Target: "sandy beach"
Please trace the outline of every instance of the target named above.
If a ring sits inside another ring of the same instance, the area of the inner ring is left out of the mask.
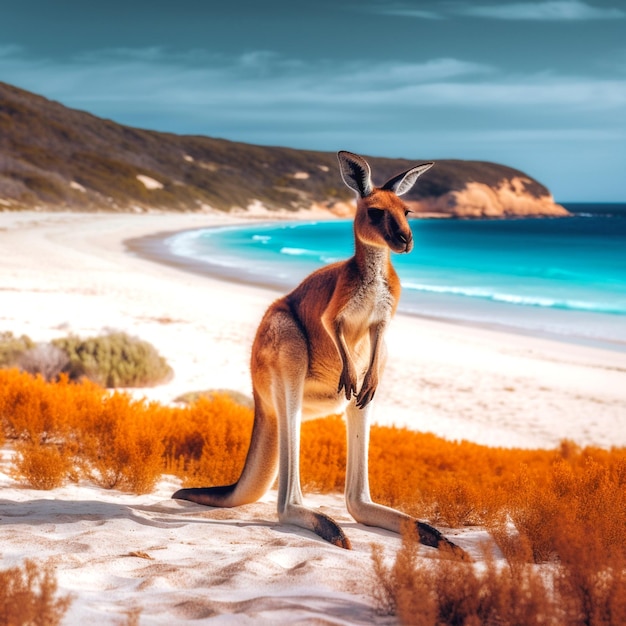
[[[172,366],[176,375],[169,384],[133,393],[168,403],[181,393],[197,389],[230,388],[249,393],[248,353],[261,315],[280,292],[216,279],[145,259],[129,251],[124,241],[144,236],[221,224],[250,223],[250,219],[220,214],[109,214],[11,213],[0,213],[1,328],[42,342],[71,333],[84,336],[110,329],[122,330],[152,342]],[[520,447],[553,447],[566,438],[581,444],[626,445],[626,353],[592,348],[520,335],[399,315],[394,320],[387,337],[389,361],[376,401],[375,421],[430,432],[455,440],[466,439],[489,445]]]
[[[296,528],[277,525],[274,491],[257,504],[226,512],[168,500],[179,484],[168,476],[148,496],[133,496],[80,484],[43,492],[23,488],[7,473],[11,451],[6,448],[0,468],[0,523],[3,529],[2,564],[5,568],[30,557],[54,562],[61,591],[74,593],[75,600],[64,623],[117,624],[133,608],[141,611],[140,624],[171,624],[194,620],[214,624],[326,623],[331,624],[394,623],[374,614],[372,597],[368,595],[371,543],[380,543],[391,556],[400,544],[392,533],[365,528],[349,520],[340,496],[312,495],[308,502],[317,505],[344,524],[354,546],[353,552],[341,551]],[[0,218],[0,329],[44,341],[71,333],[87,337],[108,329],[122,330],[153,343],[174,369],[174,378],[164,386],[132,391],[136,395],[168,403],[182,392],[226,387],[249,393],[248,353],[259,319],[278,292],[224,281],[145,258],[128,249],[125,240],[161,233],[223,224],[250,223],[250,218],[219,214],[140,214],[0,213]],[[626,353],[399,315],[388,332],[389,364],[376,398],[375,421],[494,446],[551,448],[566,438],[582,445],[626,446]],[[450,531],[461,546],[476,555],[483,530]],[[433,549],[423,548],[424,556],[437,555]]]

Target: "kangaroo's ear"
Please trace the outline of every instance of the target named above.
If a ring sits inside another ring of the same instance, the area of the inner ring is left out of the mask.
[[[372,194],[373,186],[371,179],[371,172],[369,164],[361,157],[355,154],[345,151],[338,151],[338,158],[342,177],[346,185],[355,191],[362,197]]]
[[[399,196],[405,194],[412,188],[420,175],[425,172],[433,166],[435,162],[430,162],[414,167],[392,178],[383,185],[381,189],[387,190],[395,192]]]

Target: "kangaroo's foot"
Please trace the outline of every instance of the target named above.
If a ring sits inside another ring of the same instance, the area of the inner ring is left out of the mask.
[[[199,504],[207,506],[226,507],[230,507],[236,504],[242,504],[243,502],[232,503],[230,500],[236,485],[221,486],[204,488],[193,488],[181,489],[177,491],[172,495],[172,499],[187,500]]]
[[[416,529],[418,533],[420,543],[427,546],[434,547],[445,553],[448,553],[456,559],[469,562],[471,559],[467,552],[449,540],[437,529],[424,522],[414,520]]]
[[[351,543],[339,525],[333,519],[326,515],[309,509],[301,505],[292,504],[287,506],[283,512],[279,512],[279,518],[281,523],[292,524],[304,528],[313,532],[321,538],[336,546],[346,549],[351,549]]]
[[[432,526],[391,508],[369,501],[353,498],[347,498],[348,510],[357,522],[374,527],[384,528],[394,532],[401,533],[406,530],[407,526],[412,527],[417,531],[420,543],[427,546],[437,548],[443,553],[453,558],[465,561],[471,561],[469,555],[461,548],[449,540],[438,530]]]

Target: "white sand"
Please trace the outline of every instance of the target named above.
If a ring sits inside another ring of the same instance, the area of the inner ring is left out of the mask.
[[[235,510],[214,510],[168,500],[178,484],[166,478],[149,496],[131,496],[86,485],[69,486],[45,493],[23,488],[7,475],[7,459],[1,466],[2,566],[14,565],[27,557],[53,559],[62,591],[74,593],[75,601],[65,623],[115,624],[130,608],[141,608],[141,624],[170,624],[201,619],[200,623],[233,624],[319,623],[342,624],[388,623],[374,615],[368,591],[371,541],[380,542],[391,555],[400,542],[393,534],[366,528],[349,521],[339,496],[306,497],[344,524],[355,549],[350,553],[327,545],[305,531],[277,524],[273,492],[260,503]],[[248,355],[256,325],[276,292],[223,282],[145,260],[127,252],[122,242],[126,238],[235,221],[233,216],[153,214],[134,215],[41,213],[0,213],[0,329],[27,334],[40,342],[72,332],[84,336],[110,328],[127,331],[153,343],[175,369],[175,378],[168,385],[136,393],[167,402],[183,391],[223,387],[249,392]],[[581,444],[626,446],[626,354],[402,316],[397,316],[388,335],[389,365],[377,394],[376,421],[406,425],[454,439],[467,439],[492,445],[552,447],[565,437]],[[475,554],[482,533],[464,530],[455,540]],[[436,551],[424,547],[424,555],[436,555]]]

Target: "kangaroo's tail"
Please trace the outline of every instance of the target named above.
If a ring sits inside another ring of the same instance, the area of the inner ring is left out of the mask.
[[[243,470],[238,481],[230,485],[223,486],[182,489],[173,494],[172,498],[187,500],[203,505],[219,507],[232,507],[257,501],[272,485],[276,477],[278,468],[278,436],[277,421],[275,415],[268,415],[263,409],[259,398],[255,397],[255,412],[254,421],[250,444]]]

